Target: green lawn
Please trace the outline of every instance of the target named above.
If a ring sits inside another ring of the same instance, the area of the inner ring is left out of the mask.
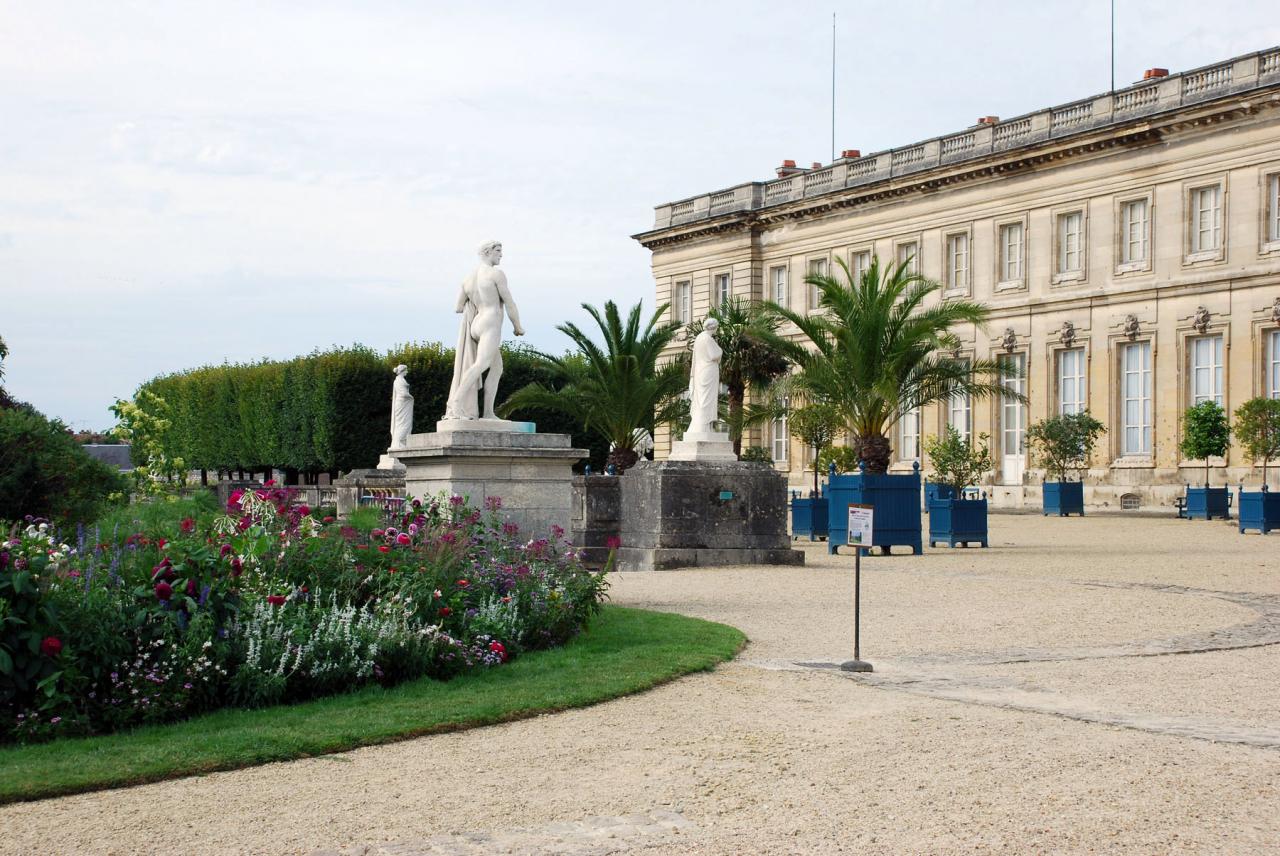
[[[64,739],[49,743],[0,750],[0,803],[23,801],[343,751],[352,748],[529,717],[543,713],[584,706],[647,689],[690,672],[707,670],[735,655],[746,639],[736,628],[672,614],[608,606],[583,635],[561,648],[527,655],[501,667],[464,676],[446,683],[422,679],[387,690],[376,688],[300,704],[257,710],[223,710],[184,722],[98,737]]]

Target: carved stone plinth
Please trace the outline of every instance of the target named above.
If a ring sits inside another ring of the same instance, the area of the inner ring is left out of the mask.
[[[624,571],[673,569],[681,567],[750,564],[803,565],[804,553],[791,548],[787,517],[787,492],[784,478],[769,465],[756,462],[665,461],[655,462],[642,461],[621,476],[621,546],[618,557],[618,569]]]
[[[594,567],[600,567],[607,561],[609,550],[609,539],[620,537],[621,511],[621,484],[627,476],[591,475],[576,475],[573,479],[572,510],[570,534],[573,545],[581,550],[585,563]]]
[[[573,464],[588,454],[587,450],[572,448],[570,435],[515,432],[477,426],[478,430],[463,429],[410,435],[405,445],[390,451],[406,468],[406,491],[409,498],[426,499],[441,493],[468,497],[472,506],[481,507],[486,497],[495,496],[502,500],[502,516],[520,526],[522,532],[531,537],[549,536],[553,524],[567,531],[570,525]]]
[[[679,461],[697,461],[728,462],[738,460],[728,434],[723,432],[686,432],[681,440],[674,441],[668,460]]]

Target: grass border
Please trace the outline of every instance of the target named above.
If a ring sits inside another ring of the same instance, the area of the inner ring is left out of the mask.
[[[527,655],[504,666],[461,676],[446,683],[423,678],[388,689],[376,687],[303,703],[255,710],[222,710],[178,723],[143,727],[127,732],[0,749],[0,805],[154,782],[321,755],[516,720],[586,706],[647,690],[693,672],[710,670],[739,653],[747,638],[736,628],[686,616],[607,605],[586,631],[563,647]]]

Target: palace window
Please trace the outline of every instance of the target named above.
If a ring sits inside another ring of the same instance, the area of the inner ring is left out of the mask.
[[[947,235],[947,288],[958,290],[965,290],[969,289],[970,273],[969,250],[969,235],[965,233]]]
[[[679,281],[676,285],[676,311],[677,315],[676,320],[682,324],[689,324],[692,320],[692,306],[691,281]]]
[[[919,272],[918,249],[918,243],[914,241],[908,241],[898,245],[897,250],[897,263],[900,264],[906,263],[906,274],[915,274]]]
[[[999,229],[1000,281],[1009,283],[1020,282],[1024,279],[1025,230],[1023,222],[1002,224]]]
[[[810,276],[827,276],[827,259],[813,259],[809,261],[809,267],[808,272]],[[814,311],[818,309],[820,305],[821,292],[818,286],[810,283],[808,291],[809,301],[808,311]]]
[[[1083,261],[1084,239],[1083,226],[1084,220],[1082,211],[1059,214],[1057,221],[1057,240],[1058,244],[1057,263],[1057,274],[1077,274],[1083,271]]]
[[[947,423],[957,431],[966,441],[970,439],[971,433],[971,400],[969,394],[962,392],[955,392],[948,398],[947,409]],[[963,365],[968,366],[968,360],[960,360]]]
[[[1268,397],[1275,399],[1280,399],[1280,330],[1273,330],[1268,335],[1268,357],[1267,361],[1268,383]]]
[[[918,460],[920,456],[920,427],[921,421],[919,408],[915,408],[903,416],[899,422],[899,460],[904,461]]]
[[[1191,206],[1190,241],[1191,253],[1205,253],[1219,251],[1222,246],[1222,184],[1215,184],[1192,189],[1190,193]]]
[[[771,268],[772,292],[772,301],[780,306],[787,307],[787,269],[783,266],[779,266]]]
[[[1061,415],[1081,414],[1086,408],[1085,381],[1085,353],[1083,348],[1076,348],[1058,352],[1058,410]]]
[[[1121,264],[1134,265],[1145,263],[1148,259],[1150,230],[1149,201],[1144,198],[1126,202],[1121,205],[1120,214],[1121,233],[1120,237],[1121,251]]]
[[[1189,340],[1191,377],[1190,394],[1192,406],[1208,400],[1223,405],[1223,355],[1224,341],[1221,335],[1197,337]]]
[[[1266,184],[1267,191],[1266,212],[1266,241],[1271,242],[1280,242],[1280,173],[1267,175]]]
[[[860,284],[863,274],[870,268],[871,260],[871,251],[856,251],[851,254],[851,262],[850,269],[855,285]]]
[[[1151,342],[1136,342],[1121,346],[1121,454],[1150,456],[1152,433],[1152,409]]]
[[[729,273],[720,273],[715,276],[715,292],[717,305],[722,305],[730,299],[731,287],[731,278]]]
[[[788,458],[789,436],[787,418],[785,414],[772,420],[771,427],[772,457],[775,462],[785,462]]]

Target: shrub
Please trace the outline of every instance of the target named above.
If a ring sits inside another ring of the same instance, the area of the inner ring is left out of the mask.
[[[773,461],[772,455],[767,448],[759,446],[750,446],[743,449],[739,457],[743,461],[760,462],[772,465]]]
[[[1260,461],[1262,466],[1262,482],[1266,485],[1266,473],[1268,462],[1280,456],[1280,399],[1259,398],[1248,400],[1236,410],[1234,432],[1246,453],[1255,464]]]
[[[822,470],[829,470],[830,464],[835,463],[837,473],[858,473],[860,469],[859,465],[860,459],[856,448],[847,446],[831,446],[818,457]]]
[[[47,518],[59,524],[68,525],[91,521],[106,506],[109,495],[124,490],[124,481],[115,469],[90,457],[60,421],[47,419],[31,408],[0,408],[0,520],[14,520],[29,515]]]
[[[1106,431],[1105,427],[1087,411],[1075,414],[1065,414],[1041,420],[1029,426],[1027,430],[1027,438],[1034,451],[1038,464],[1045,468],[1045,481],[1064,481],[1071,472],[1078,473],[1088,466],[1093,447],[1100,435]]]
[[[1210,400],[1206,400],[1186,410],[1183,419],[1183,434],[1179,449],[1187,459],[1203,459],[1205,463],[1205,487],[1209,485],[1209,458],[1224,456],[1229,448],[1230,430],[1226,413],[1223,407]]]
[[[994,468],[989,446],[989,434],[979,434],[976,440],[964,438],[953,425],[947,425],[943,434],[926,439],[924,448],[932,463],[935,472],[934,479],[937,483],[951,487],[958,499],[966,487],[976,483],[987,472]]]

